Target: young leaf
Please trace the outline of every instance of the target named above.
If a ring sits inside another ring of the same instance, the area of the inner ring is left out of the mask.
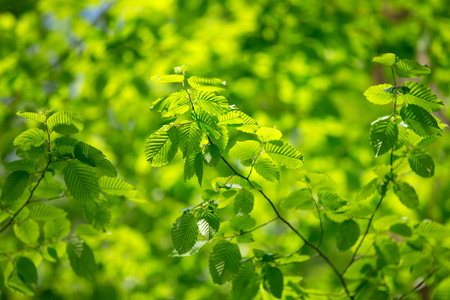
[[[74,199],[81,203],[86,203],[90,201],[95,201],[98,197],[100,190],[97,177],[91,166],[80,163],[77,161],[73,161],[69,163],[69,164],[65,172],[64,179],[68,189]]]
[[[27,130],[16,137],[13,143],[15,147],[16,146],[21,149],[25,151],[30,150],[30,149],[39,147],[45,143],[47,137],[45,132],[42,130],[37,128],[33,128]]]
[[[225,152],[228,142],[228,130],[226,127],[226,126],[221,125],[217,125],[215,130],[219,133],[219,137],[218,138],[214,137],[216,136],[210,135],[209,136],[213,143],[214,144],[219,147],[220,151],[223,153]]]
[[[212,138],[217,139],[221,138],[220,137],[220,133],[217,129],[217,125],[215,121],[211,115],[205,111],[200,109],[201,110],[196,110],[196,114],[193,114],[193,118],[197,123],[200,129]]]
[[[276,166],[270,158],[261,157],[260,156],[254,165],[254,167],[255,171],[265,179],[269,181],[279,181],[280,179],[280,175],[278,167]]]
[[[378,259],[379,263],[381,266],[390,265],[397,265],[400,261],[400,254],[399,249],[396,243],[396,242],[389,238],[387,238],[380,241],[375,242],[374,246],[376,251],[378,255]]]
[[[172,242],[174,247],[179,254],[183,254],[187,252],[192,249],[195,244],[199,230],[197,224],[196,219],[191,213],[185,212],[174,222],[172,228],[171,232]]]
[[[409,104],[400,110],[400,115],[402,119],[414,132],[423,137],[427,137],[434,136],[440,134],[442,130],[439,127],[437,122],[433,116],[428,112],[424,109],[419,106],[413,104]]]
[[[367,184],[363,187],[361,189],[358,194],[356,198],[357,201],[361,201],[366,199],[374,194],[376,190],[377,186],[378,179],[376,178],[375,178],[372,180]]]
[[[99,186],[101,190],[102,191],[107,194],[112,195],[120,196],[131,197],[135,196],[137,191],[135,187],[121,178],[105,176],[102,176],[99,180]]]
[[[203,153],[204,159],[205,164],[211,167],[215,167],[220,162],[221,156],[221,152],[219,148],[219,147],[214,144],[209,144],[203,149]]]
[[[29,217],[34,220],[39,221],[47,221],[59,218],[65,218],[67,214],[63,209],[54,206],[43,204],[36,204],[32,205],[29,205]]]
[[[204,240],[199,240],[201,241],[197,241],[191,250],[183,254],[179,254],[174,248],[172,255],[170,256],[175,257],[185,257],[190,256],[198,252],[208,241]]]
[[[248,126],[253,126],[256,128],[254,132],[256,132],[259,127],[257,122],[252,118],[244,113],[240,111],[232,110],[234,111],[231,111],[226,114],[218,116],[219,124],[224,125],[226,125],[232,127],[240,127],[245,125]]]
[[[282,135],[282,134],[279,130],[275,128],[265,127],[260,127],[256,132],[256,134],[261,141],[277,140],[281,139]]]
[[[341,251],[345,251],[351,248],[358,240],[360,233],[360,228],[358,224],[354,220],[348,219],[338,225],[336,234],[337,244],[337,248]]]
[[[165,126],[159,130],[148,138],[145,145],[145,159],[154,167],[159,167],[163,166],[167,164],[172,160],[176,153],[178,148],[179,136],[179,132],[174,127],[170,126]]]
[[[198,224],[200,234],[206,238],[206,239],[211,240],[217,233],[219,229],[220,225],[220,217],[217,211],[213,211],[211,210],[205,209],[202,213],[198,219],[197,226]]]
[[[234,278],[232,282],[232,300],[241,300],[253,299],[256,295],[259,289],[259,284],[257,276],[255,274],[255,268],[253,263],[250,259],[241,264],[241,266],[238,272]]]
[[[191,122],[193,123],[184,124],[178,129],[180,133],[180,141],[179,146],[183,154],[183,157],[187,157],[191,154],[200,152],[200,144],[202,136],[202,132],[196,122]]]
[[[241,142],[236,142],[236,144],[230,149],[229,153],[230,157],[237,159],[245,160],[246,159],[251,159],[256,157],[260,154],[261,150],[261,144],[256,141],[249,140]]]
[[[69,234],[70,230],[70,225],[71,225],[69,220],[65,218],[56,218],[45,222],[44,227],[44,235],[46,240],[49,241],[58,240],[63,238]]]
[[[305,189],[296,190],[291,193],[283,200],[281,204],[281,208],[287,210],[292,208],[296,209],[305,210],[309,210],[314,208],[313,199],[311,198],[311,194],[310,190],[305,188]]]
[[[394,146],[398,139],[398,127],[395,122],[391,120],[389,116],[385,116],[375,121],[371,124],[370,135],[370,141],[371,145],[376,157],[377,157],[389,151]]]
[[[209,259],[209,268],[212,279],[214,283],[221,285],[228,281],[232,280],[236,273],[239,271],[240,265],[241,256],[239,248],[237,245],[224,240],[220,241],[214,246]]]
[[[421,147],[415,147],[409,151],[408,156],[408,161],[411,168],[415,173],[422,177],[428,178],[434,175],[435,164],[433,159],[431,155]]]
[[[303,164],[304,159],[302,154],[297,150],[290,145],[282,141],[277,141],[273,140],[266,143],[264,147],[267,154],[275,161],[281,164],[286,166],[287,168],[294,169],[300,168]]]
[[[422,221],[416,229],[417,233],[427,238],[434,238],[440,240],[441,240],[449,236],[450,232],[450,229],[443,225],[434,221],[426,219],[426,220]]]
[[[62,182],[55,180],[48,180],[46,177],[45,179],[41,181],[39,185],[36,189],[34,193],[34,195],[40,198],[53,198],[57,197],[61,195],[65,189],[65,187]]]
[[[412,78],[430,74],[431,72],[430,68],[427,66],[423,66],[421,65],[417,62],[413,60],[403,59],[399,59],[394,66],[394,70],[397,76],[403,78]]]
[[[101,197],[101,198],[95,200],[95,201],[88,202],[83,205],[83,214],[86,221],[90,224],[92,224],[95,229],[100,230],[106,231],[106,226],[110,223],[111,217],[111,213],[109,203],[105,198]]]
[[[197,176],[200,187],[202,183],[203,171],[203,155],[202,153],[198,153],[188,156],[185,161],[184,172],[184,179],[185,181],[191,178],[195,175]]]
[[[74,149],[74,154],[77,159],[82,162],[93,167],[99,167],[104,171],[107,176],[115,177],[117,176],[117,172],[115,168],[111,162],[107,159],[106,159],[104,154],[99,150],[92,146],[82,142],[78,142]]]
[[[324,207],[326,209],[330,210],[335,211],[342,207],[342,206],[346,205],[347,202],[340,197],[340,196],[333,192],[323,191],[318,194],[320,201]]]
[[[214,78],[204,78],[196,76],[190,76],[187,81],[190,86],[200,91],[222,91],[225,89],[220,86],[226,85],[226,82],[221,80],[222,79]]]
[[[14,232],[17,237],[23,242],[26,244],[32,244],[36,243],[38,238],[39,238],[39,226],[37,222],[31,219],[27,219],[19,223],[15,223],[14,226]]]
[[[196,101],[195,104],[199,106],[204,110],[208,112],[212,115],[217,116],[224,114],[231,110],[229,106],[228,102],[225,97],[221,96],[217,96],[214,92],[202,91],[196,91],[195,96]]]
[[[29,173],[35,172],[39,167],[39,163],[33,160],[25,159],[20,159],[22,160],[17,160],[9,162],[4,162],[4,166],[6,170],[10,172],[21,171],[25,171]]]
[[[252,229],[256,224],[256,221],[248,215],[245,215],[241,216],[236,216],[230,219],[230,227],[231,229],[239,232],[240,231],[244,231]]]
[[[58,112],[50,116],[47,120],[47,126],[50,131],[54,131],[63,135],[73,134],[80,132],[83,128],[83,121],[82,116],[69,111],[61,111],[63,112]]]
[[[78,276],[88,278],[93,278],[95,274],[96,270],[96,264],[93,252],[87,244],[82,242],[79,239],[77,245],[72,241],[67,243],[67,247],[66,250],[69,258],[70,264],[73,270]]]
[[[419,205],[419,199],[413,187],[407,183],[402,181],[396,181],[394,190],[397,196],[402,203],[407,207],[411,209],[416,209]]]
[[[254,203],[254,196],[252,192],[247,190],[241,189],[236,196],[234,202],[234,210],[236,214],[241,214],[246,215],[250,213],[253,209]]]
[[[408,81],[402,84],[410,89],[408,93],[400,95],[397,99],[407,104],[414,104],[419,106],[430,112],[435,112],[440,110],[444,106],[441,100],[437,98],[437,97],[429,88],[422,84],[412,81]]]
[[[165,112],[169,111],[169,108],[174,105],[177,105],[177,103],[184,103],[189,100],[187,95],[185,91],[181,90],[176,92],[170,93],[154,101],[149,109],[154,110],[160,112]]]
[[[281,299],[283,290],[284,283],[283,282],[283,275],[281,271],[278,268],[269,266],[267,268],[265,279],[267,284],[267,288],[270,293],[276,298]]]
[[[23,112],[18,111],[16,114],[19,116],[26,118],[30,120],[38,121],[39,122],[43,123],[46,121],[46,117],[44,114],[40,114],[31,112]]]
[[[374,62],[379,63],[386,66],[392,66],[395,64],[396,60],[396,55],[392,53],[384,53],[374,58],[373,57],[372,62]]]
[[[15,202],[21,196],[28,184],[29,174],[24,171],[15,171],[9,175],[6,179],[2,188],[1,201],[8,206]]]
[[[368,101],[374,104],[380,105],[384,105],[389,103],[393,101],[395,97],[394,96],[394,95],[385,91],[384,90],[389,88],[393,86],[390,84],[381,84],[379,85],[373,86],[368,89],[364,92],[364,95]]]
[[[170,74],[170,75],[151,76],[151,80],[163,83],[180,83],[184,81],[184,75],[183,75]]]

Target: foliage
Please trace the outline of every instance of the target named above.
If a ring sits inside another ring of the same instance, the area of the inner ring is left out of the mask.
[[[253,171],[268,181],[279,180],[279,169],[275,163],[295,170],[303,165],[303,154],[282,140],[282,133],[274,128],[260,127],[256,121],[243,113],[216,93],[223,90],[224,81],[216,78],[186,77],[187,67],[176,67],[175,72],[182,73],[151,77],[155,81],[181,83],[181,89],[155,101],[152,107],[165,116],[170,115],[170,121],[147,139],[145,150],[147,160],[154,166],[166,165],[173,159],[179,147],[185,159],[185,180],[197,174],[199,185],[203,184],[203,171],[204,166],[215,167],[222,160],[232,173],[212,180],[212,189],[205,189],[200,204],[183,209],[172,227],[172,241],[177,255],[188,256],[198,252],[209,242],[215,242],[209,257],[209,269],[213,282],[220,285],[231,281],[231,294],[236,298],[253,299],[258,293],[258,286],[276,298],[282,298],[285,286],[283,273],[278,267],[283,265],[283,260],[298,256],[308,247],[324,260],[342,285],[336,292],[352,299],[382,297],[391,297],[401,292],[397,288],[398,277],[391,270],[404,270],[428,280],[442,278],[449,274],[448,247],[436,244],[430,249],[423,248],[425,243],[433,244],[437,241],[432,234],[427,236],[421,234],[424,222],[412,222],[393,215],[391,226],[374,234],[371,230],[374,219],[387,194],[392,190],[404,206],[416,210],[420,203],[415,188],[401,180],[402,174],[398,171],[402,161],[407,159],[410,169],[421,177],[432,177],[436,166],[430,154],[417,145],[429,138],[442,135],[441,121],[426,110],[437,111],[444,106],[431,90],[414,82],[407,82],[397,87],[399,77],[409,78],[430,74],[429,68],[411,60],[399,59],[395,54],[387,53],[374,58],[373,61],[391,68],[394,85],[384,84],[370,87],[364,94],[369,102],[380,105],[394,103],[392,113],[373,122],[370,131],[370,142],[376,157],[389,153],[389,165],[362,189],[355,200],[347,201],[338,195],[330,184],[319,184],[327,178],[325,174],[300,173],[299,180],[308,187],[292,192],[281,204],[281,209],[315,210],[320,229],[320,238],[317,244],[308,240],[292,220],[288,221],[265,193],[261,185],[250,179]],[[253,256],[242,258],[238,243],[253,243],[252,233],[276,220],[283,222],[303,243],[298,250],[290,254],[253,249]],[[277,217],[258,226],[250,215],[255,205],[254,192],[266,200]],[[327,230],[335,234],[337,252],[351,252],[350,258],[342,267],[330,258],[335,254],[320,247]],[[227,156],[226,150],[233,128],[246,133],[249,139],[231,145]],[[415,274],[415,263],[405,263],[413,255],[426,257],[430,263]],[[302,298],[318,292],[286,289],[285,297]],[[234,217],[222,220],[218,215],[227,215],[227,209],[233,203]],[[233,167],[226,156],[240,161],[241,167]],[[379,198],[375,207],[371,207],[371,199],[376,190]],[[198,164],[192,164],[190,157],[198,157]],[[242,168],[248,168],[247,175],[243,175]],[[362,267],[356,263],[360,260],[365,262]],[[442,232],[449,233],[447,228],[441,227]],[[362,247],[366,248],[364,254],[359,253]],[[368,239],[372,240],[372,246],[366,244]],[[187,107],[180,110],[180,103]],[[161,163],[154,163],[156,156]]]
[[[70,136],[82,130],[84,121],[81,116],[69,111],[59,112],[43,111],[38,113],[28,112],[17,112],[19,116],[42,123],[45,130],[35,128],[29,129],[21,134],[13,141],[18,150],[17,155],[23,158],[5,164],[5,168],[11,172],[7,177],[1,191],[1,204],[0,211],[2,224],[0,234],[13,227],[15,236],[23,244],[22,248],[11,250],[2,248],[0,269],[2,285],[11,290],[30,296],[34,296],[38,278],[37,267],[43,259],[53,263],[63,259],[66,253],[73,271],[81,277],[94,278],[97,267],[93,252],[83,238],[88,231],[88,235],[100,236],[106,230],[111,218],[108,195],[118,195],[136,197],[136,190],[132,185],[117,177],[116,169],[100,150]],[[87,223],[73,226],[80,221],[68,219],[72,213],[46,202],[54,202],[61,199],[74,199],[79,204]]]
[[[397,100],[419,105],[412,94],[430,88],[446,106],[435,113],[439,101],[426,101],[423,108],[449,125],[450,63],[449,18],[445,1],[392,0],[352,1],[253,1],[215,0],[118,1],[2,0],[0,5],[0,190],[13,169],[34,171],[37,161],[19,159],[13,140],[22,133],[38,126],[16,115],[17,111],[37,113],[41,108],[82,113],[85,127],[74,137],[101,150],[117,169],[119,177],[136,186],[143,198],[134,197],[135,190],[117,192],[107,196],[111,217],[107,233],[100,234],[89,225],[73,227],[86,222],[79,202],[61,198],[48,203],[67,212],[66,216],[73,224],[71,228],[93,251],[97,265],[95,276],[90,279],[81,278],[72,270],[68,256],[52,261],[45,259],[40,262],[34,299],[227,299],[231,297],[248,298],[260,288],[261,279],[249,276],[251,267],[241,269],[241,284],[250,288],[245,294],[234,294],[231,281],[219,287],[209,277],[208,255],[215,244],[203,237],[228,229],[234,214],[235,189],[220,194],[221,205],[210,216],[220,215],[220,231],[202,221],[204,230],[190,253],[202,246],[197,254],[184,257],[175,253],[171,240],[171,227],[184,207],[194,206],[207,197],[211,179],[229,174],[229,168],[222,160],[214,168],[204,165],[202,154],[189,158],[190,164],[203,164],[203,168],[190,168],[192,180],[185,179],[183,154],[180,150],[165,168],[153,168],[145,159],[144,142],[163,125],[160,113],[148,112],[153,100],[175,90],[178,83],[161,83],[150,79],[154,74],[171,74],[172,67],[185,63],[192,65],[190,74],[200,77],[218,77],[227,82],[226,89],[219,93],[263,127],[276,129],[283,133],[281,140],[300,150],[306,159],[300,171],[275,167],[269,182],[254,169],[250,178],[259,184],[287,220],[312,243],[319,244],[320,226],[306,180],[298,181],[306,173],[312,184],[314,197],[338,195],[339,202],[360,200],[360,207],[353,212],[362,234],[369,214],[377,204],[378,178],[388,171],[389,152],[375,158],[370,141],[370,122],[392,113],[393,101],[386,106],[367,103],[363,94],[369,86],[393,82],[391,68],[370,61],[379,53],[390,52],[430,67],[433,72],[419,78],[398,80],[397,87],[408,81],[409,94],[399,94]],[[450,219],[450,169],[448,128],[443,129],[442,138],[432,137],[426,139],[399,126],[399,141],[414,140],[414,145],[429,153],[435,164],[432,177],[419,177],[410,167],[411,151],[404,160],[395,160],[399,180],[413,187],[420,201],[416,209],[408,209],[398,198],[392,183],[373,221],[373,225],[359,253],[364,255],[378,232],[395,232],[395,239],[406,237],[414,230],[420,233],[418,240],[410,243],[415,250],[408,255],[409,248],[401,250],[400,266],[385,268],[386,284],[399,297],[425,280],[407,299],[420,299],[427,296],[445,299],[448,284],[443,273],[428,275],[421,270],[431,264],[430,255],[422,255],[436,244],[449,245],[446,230]],[[335,298],[342,285],[327,263],[307,246],[297,255],[280,259],[284,288],[282,297],[289,297],[287,290],[307,291],[311,299]],[[303,242],[279,220],[238,238],[251,242],[238,244],[242,257],[251,257],[253,248],[269,253],[289,254],[298,250]],[[333,218],[323,217],[325,231],[320,249],[342,270],[352,251],[337,251],[338,209]],[[254,192],[254,205],[250,215],[256,227],[276,217],[269,203]],[[0,252],[24,248],[11,226],[0,237]],[[345,275],[350,284],[370,275],[361,271],[366,262],[360,258]],[[248,134],[231,128],[226,154],[235,143],[250,139]],[[41,182],[37,196],[46,200],[61,187]],[[0,271],[1,299],[24,299],[28,297],[4,287]],[[386,297],[386,289],[365,293],[365,299]],[[230,157],[229,162],[241,172],[249,170]],[[422,237],[434,236],[437,241],[421,243]],[[115,190],[112,182],[99,180],[100,189],[104,183]],[[0,213],[0,226],[5,225],[5,214]],[[264,300],[273,296],[267,292],[260,292]],[[203,189],[199,186],[195,170],[202,179]],[[254,168],[264,161],[265,153],[258,160]],[[224,122],[233,122],[231,113]],[[123,195],[135,201],[123,201]],[[396,272],[396,281],[388,281]],[[415,230],[409,226],[421,223]],[[396,55],[387,55],[388,62]],[[181,102],[180,111],[187,108]]]

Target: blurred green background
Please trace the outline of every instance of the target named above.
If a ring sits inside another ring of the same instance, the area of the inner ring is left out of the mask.
[[[284,133],[284,138],[304,154],[306,171],[327,173],[336,181],[338,190],[347,199],[354,198],[358,189],[373,177],[372,169],[378,164],[387,163],[387,155],[374,159],[367,132],[372,121],[391,112],[391,107],[374,105],[366,101],[363,92],[371,85],[392,81],[389,72],[370,62],[373,57],[384,52],[391,52],[402,58],[414,59],[431,67],[432,74],[423,79],[447,106],[438,115],[445,123],[450,124],[450,17],[447,0],[398,0],[394,1],[232,0],[211,1],[205,0],[125,1],[1,0],[0,5],[0,156],[2,162],[15,159],[14,138],[25,129],[37,125],[15,116],[16,111],[35,111],[40,108],[72,111],[83,114],[86,125],[78,138],[101,149],[118,168],[119,176],[135,184],[146,200],[142,203],[112,201],[113,220],[104,240],[87,241],[94,248],[99,270],[94,282],[79,278],[71,271],[68,261],[55,264],[42,261],[36,299],[226,299],[229,287],[212,285],[207,267],[209,244],[194,256],[183,259],[168,257],[172,250],[170,228],[182,208],[199,203],[201,189],[194,180],[184,184],[180,152],[169,166],[159,169],[151,168],[144,158],[143,146],[148,136],[159,128],[159,115],[148,110],[153,100],[179,87],[170,84],[164,85],[150,81],[151,75],[170,74],[174,66],[191,64],[190,74],[225,79],[228,87],[223,95],[264,126],[275,126]],[[416,188],[421,201],[420,209],[416,212],[404,208],[396,198],[389,196],[382,206],[380,215],[397,213],[414,220],[428,218],[448,224],[450,213],[450,140],[447,128],[437,143],[427,147],[436,160],[436,176],[431,179],[421,179],[410,172],[402,176]],[[254,248],[287,253],[295,251],[302,243],[281,224],[274,223],[254,233],[255,243],[240,245],[243,256]],[[339,285],[327,266],[319,260],[282,269],[285,276],[298,274],[303,277],[302,286],[334,291]],[[280,185],[260,181],[266,191],[277,203],[296,186],[294,173],[284,169]],[[283,212],[312,240],[318,238],[317,220],[311,215]],[[253,217],[261,224],[273,218],[274,214],[261,198],[257,198]],[[203,184],[206,188],[214,177],[231,174],[224,164],[215,169],[207,168]],[[70,210],[75,224],[82,222],[80,210],[72,203],[63,200],[58,204]],[[13,236],[3,235],[0,242],[8,248],[21,247]],[[325,246],[334,249],[334,238],[326,235]],[[21,295],[5,293],[2,299],[19,299]],[[236,132],[229,145],[246,136]],[[0,175],[3,179],[7,173],[0,164]]]

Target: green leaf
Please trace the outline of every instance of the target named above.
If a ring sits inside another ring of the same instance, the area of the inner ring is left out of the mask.
[[[234,111],[231,111],[226,114],[218,116],[219,124],[228,126],[233,127],[240,127],[245,125],[249,126],[253,126],[257,129],[254,130],[255,133],[259,128],[258,123],[252,118],[244,113],[240,111],[232,110]]]
[[[98,237],[101,233],[95,229],[92,225],[88,224],[81,224],[77,226],[75,231],[77,236],[80,237],[84,238],[87,237]]]
[[[219,229],[220,225],[220,217],[218,212],[213,210],[205,209],[198,218],[198,222],[197,223],[199,230],[200,234],[206,238],[206,239],[211,240],[217,233]]]
[[[371,124],[370,135],[370,141],[371,145],[376,157],[377,157],[387,152],[393,148],[398,139],[398,126],[389,116],[385,116],[375,121]]]
[[[403,85],[411,89],[407,94],[402,94],[397,98],[399,102],[402,101],[407,104],[414,104],[419,106],[430,112],[434,112],[438,111],[443,108],[443,104],[441,100],[437,98],[437,97],[429,88],[422,84],[412,81],[406,81]]]
[[[417,62],[413,60],[403,59],[399,59],[394,66],[394,70],[397,76],[403,78],[412,78],[430,74],[431,72],[430,68],[427,66],[423,66],[421,65]]]
[[[348,203],[340,197],[340,196],[333,192],[325,191],[321,191],[318,196],[320,201],[324,207],[326,209],[330,210],[335,211],[344,206]]]
[[[48,221],[44,224],[44,235],[46,240],[49,241],[62,239],[68,235],[70,231],[70,225],[71,225],[69,220],[65,218],[55,218],[57,219],[52,219]]]
[[[435,300],[446,300],[450,299],[450,278],[448,277],[446,278],[445,278],[441,281],[439,283],[434,290],[432,299]]]
[[[199,231],[195,217],[191,213],[185,212],[174,222],[172,227],[171,234],[172,242],[174,247],[179,254],[183,254],[187,252],[192,249],[196,242]]]
[[[153,76],[152,75],[151,80],[163,83],[180,83],[184,81],[184,75],[181,75],[172,74],[168,75],[165,75]]]
[[[373,86],[368,89],[364,92],[364,95],[368,101],[374,104],[380,105],[384,105],[389,103],[393,101],[395,97],[394,96],[394,95],[385,91],[384,90],[389,88],[393,86],[390,84],[381,84],[379,85]]]
[[[402,119],[414,132],[423,137],[428,137],[440,134],[442,130],[439,127],[437,122],[433,116],[428,112],[424,109],[419,106],[413,104],[409,104],[400,110],[400,115]]]
[[[232,300],[244,300],[253,299],[256,295],[259,289],[259,281],[255,273],[255,268],[251,260],[247,260],[241,264],[241,266],[238,272],[234,278],[232,282]]]
[[[219,139],[220,137],[220,133],[217,129],[217,125],[213,118],[210,114],[205,111],[200,109],[201,110],[196,110],[196,114],[193,114],[193,118],[197,123],[200,129],[204,132],[209,136],[214,138],[215,139]]]
[[[37,171],[39,167],[39,163],[33,160],[25,159],[20,159],[22,160],[17,160],[9,162],[4,162],[4,166],[6,170],[10,172],[21,171],[25,171],[29,173],[31,173]]]
[[[69,111],[64,111],[62,112],[58,112],[54,114],[47,119],[47,125],[49,130],[54,131],[63,135],[73,134],[80,132],[83,128],[83,121],[82,116]]]
[[[336,234],[337,244],[337,248],[341,251],[345,251],[349,249],[358,241],[360,233],[360,228],[358,224],[354,220],[348,219],[338,225]]]
[[[205,147],[204,146],[203,152],[204,160],[205,164],[211,167],[215,167],[220,162],[221,158],[221,152],[218,146],[217,146],[213,144],[210,144]]]
[[[219,147],[220,151],[223,153],[225,152],[228,142],[228,130],[226,127],[226,126],[221,125],[217,125],[216,130],[219,134],[219,136],[217,139],[216,137],[211,135],[209,136],[213,143],[214,144]]]
[[[314,208],[313,199],[311,198],[311,194],[310,190],[305,188],[306,189],[302,189],[291,192],[282,202],[281,204],[281,208],[287,210],[292,208],[296,209],[305,210],[310,210]]]
[[[32,205],[28,205],[29,211],[29,217],[37,221],[47,221],[59,218],[65,218],[67,214],[63,209],[54,206],[43,204],[37,204],[37,203]]]
[[[43,123],[46,121],[46,117],[45,114],[29,112],[23,112],[18,111],[16,114],[19,116],[26,118],[30,120],[38,121],[39,122]]]
[[[59,156],[63,158],[73,158],[74,156],[74,149],[78,142],[79,141],[75,139],[70,137],[64,136],[57,138],[54,141],[54,145],[52,149],[54,155]]]
[[[69,191],[76,201],[83,204],[88,202],[93,201],[98,198],[100,190],[96,174],[90,166],[80,163],[77,161],[71,161],[68,166],[65,172],[64,177],[65,182]]]
[[[221,80],[222,79],[214,78],[205,78],[196,76],[192,76],[187,79],[188,84],[195,89],[199,90],[200,91],[222,91],[225,89],[220,86],[222,86],[226,85],[226,82]]]
[[[409,151],[408,156],[408,161],[411,168],[415,173],[422,177],[428,178],[434,175],[435,164],[433,159],[431,155],[421,147],[415,147]]]
[[[402,203],[407,207],[411,209],[417,209],[419,205],[419,199],[413,187],[407,183],[402,181],[396,181],[395,183],[395,187],[394,189],[397,196]]]
[[[427,220],[422,221],[416,229],[416,232],[421,235],[427,238],[434,238],[438,240],[441,240],[449,236],[450,232],[450,229],[443,225],[434,221],[426,219]]]
[[[175,106],[179,103],[185,103],[187,99],[187,101],[189,101],[187,93],[183,90],[175,92],[171,93],[170,93],[160,98],[159,98],[153,102],[151,107],[150,108],[151,110],[155,110],[159,112],[169,111],[170,107],[174,107]]]
[[[90,224],[92,224],[95,229],[100,230],[106,231],[106,226],[110,223],[111,217],[111,213],[109,203],[107,199],[102,197],[90,202],[85,203],[83,206],[83,214],[86,221]]]
[[[212,115],[216,116],[224,114],[231,110],[229,106],[228,102],[225,97],[221,96],[217,96],[214,92],[202,91],[196,91],[194,95],[196,102],[194,103]]]
[[[387,238],[380,241],[375,242],[374,246],[376,251],[378,255],[378,262],[381,266],[390,265],[397,265],[400,261],[400,254],[399,249],[396,243],[396,242],[389,238]]]
[[[209,268],[212,279],[214,283],[221,285],[233,279],[235,275],[240,269],[240,264],[241,256],[239,248],[236,244],[231,243],[227,241],[221,240],[214,246],[209,259]]]
[[[281,139],[282,135],[282,134],[279,130],[275,128],[265,127],[260,127],[256,132],[256,134],[261,141],[277,140]]]
[[[171,256],[174,257],[185,257],[190,256],[194,254],[200,250],[208,241],[204,240],[199,240],[201,241],[197,241],[191,250],[183,254],[179,254],[174,248],[173,252]]]
[[[99,179],[99,186],[101,190],[102,191],[107,194],[112,195],[129,197],[133,197],[135,196],[137,192],[135,187],[131,184],[120,178],[114,177],[104,176]]]
[[[253,209],[254,203],[254,196],[252,192],[247,190],[241,189],[236,196],[234,202],[234,210],[236,214],[241,214],[246,215],[250,213]]]
[[[191,178],[195,175],[197,176],[200,187],[202,183],[203,173],[203,162],[204,158],[202,153],[199,153],[188,156],[185,161],[184,172],[184,179],[185,181]]]
[[[37,222],[31,219],[27,219],[19,223],[14,224],[14,230],[15,234],[20,240],[26,244],[32,244],[36,243],[38,238],[39,238],[39,226]]]
[[[13,143],[15,147],[16,146],[21,149],[25,151],[30,150],[30,149],[39,147],[45,143],[47,137],[45,132],[43,130],[35,128],[32,128],[27,130],[16,137]]]
[[[269,181],[279,181],[280,179],[280,175],[278,167],[276,166],[270,158],[261,157],[260,156],[254,165],[254,167],[255,171],[265,179]]]
[[[378,179],[376,178],[375,178],[372,180],[363,187],[361,189],[358,194],[356,198],[357,201],[361,201],[366,199],[374,194],[376,190],[377,186]]]
[[[403,223],[397,223],[390,226],[389,231],[393,233],[407,237],[411,237],[412,235],[412,231],[410,227]]]
[[[422,139],[422,137],[418,135],[412,130],[403,122],[401,122],[398,127],[399,133],[398,139],[403,145],[408,146],[417,145]]]
[[[32,148],[28,150],[25,150],[18,148],[16,152],[16,155],[22,158],[31,160],[35,160],[43,156],[46,152],[45,146],[44,144],[39,147]]]
[[[386,66],[392,66],[395,64],[396,60],[396,55],[392,53],[383,53],[378,56],[373,58],[372,61],[373,62],[379,63]]]
[[[243,160],[246,159],[251,159],[257,157],[261,152],[261,146],[260,142],[251,140],[247,140],[247,141],[240,142],[236,142],[236,144],[230,149],[229,153],[230,157]]]
[[[69,258],[70,264],[73,270],[78,276],[87,278],[89,279],[94,277],[96,270],[96,264],[93,252],[87,244],[80,240],[76,239],[72,239],[71,241],[67,243],[67,247],[66,250]]]
[[[28,184],[29,174],[24,171],[15,171],[9,175],[6,179],[2,188],[1,201],[8,206],[15,202],[22,195],[26,188]]]
[[[200,144],[202,137],[202,132],[196,122],[184,124],[179,128],[180,136],[180,141],[179,146],[183,154],[183,157],[186,157],[192,154],[200,152]]]
[[[148,138],[145,144],[145,159],[154,167],[159,167],[163,166],[167,164],[172,160],[176,153],[178,148],[179,136],[179,132],[174,127],[170,126],[164,126],[159,130]]]
[[[107,176],[115,177],[117,176],[117,172],[115,168],[112,163],[108,160],[102,152],[94,147],[83,142],[78,142],[74,149],[74,154],[77,159],[82,162],[93,167],[98,167],[102,169]]]
[[[7,286],[11,289],[19,292],[24,294],[28,296],[33,296],[35,292],[34,290],[38,280],[38,275],[36,267],[33,262],[33,261],[26,257],[20,257],[15,260],[15,269],[11,272],[7,281]]]
[[[269,266],[268,265],[265,278],[266,282],[266,287],[269,292],[275,297],[279,299],[281,299],[283,290],[283,275],[281,271],[278,268]]]
[[[48,180],[46,177],[45,179],[41,181],[39,185],[36,189],[34,193],[34,195],[40,198],[54,198],[59,196],[64,192],[65,188],[64,184],[62,182],[55,180]]]
[[[300,168],[303,164],[304,159],[302,154],[297,150],[290,145],[282,141],[277,141],[273,140],[275,141],[270,141],[266,143],[264,147],[267,154],[275,161],[281,164],[286,166],[287,168],[294,169]]]
[[[236,216],[230,219],[230,227],[231,229],[239,232],[240,231],[244,231],[252,229],[256,224],[256,221],[248,215],[245,215],[241,216]]]

